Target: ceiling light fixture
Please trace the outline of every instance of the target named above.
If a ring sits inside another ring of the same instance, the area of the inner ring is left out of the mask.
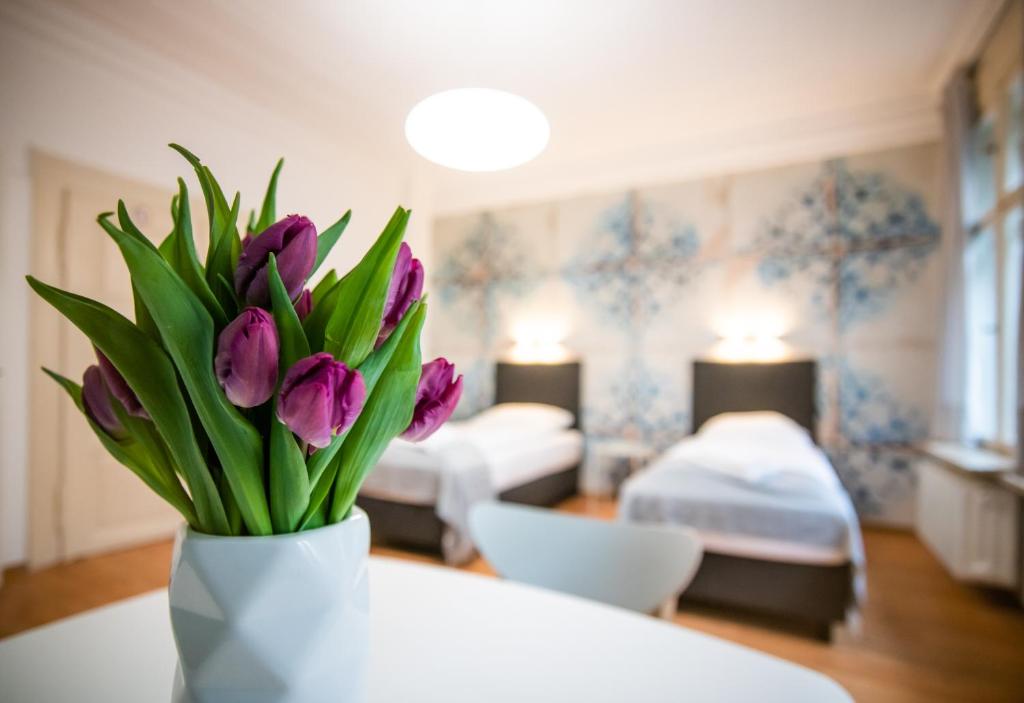
[[[548,121],[539,108],[521,96],[493,89],[468,88],[448,90],[428,97],[413,107],[405,122],[406,137],[413,149],[423,157],[442,166],[463,171],[480,172],[504,170],[526,163],[540,154],[547,145],[550,132]]]

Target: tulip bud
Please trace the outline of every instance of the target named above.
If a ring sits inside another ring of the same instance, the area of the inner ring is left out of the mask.
[[[310,313],[312,309],[312,295],[310,289],[304,289],[294,304],[295,311],[300,321],[304,320]]]
[[[390,283],[382,323],[377,342],[378,347],[382,344],[396,327],[413,302],[421,296],[424,279],[424,271],[420,261],[412,257],[411,249],[404,241],[400,247]]]
[[[114,411],[111,397],[99,366],[91,365],[86,370],[83,376],[82,393],[82,399],[86,415],[100,426],[105,432],[115,439],[126,437],[125,429]]]
[[[118,399],[130,415],[144,419],[151,419],[137,397],[121,374],[117,370],[110,361],[99,349],[95,349],[100,372],[107,387],[113,396]]]
[[[270,399],[275,389],[278,376],[279,350],[278,334],[273,319],[269,313],[259,308],[251,307],[242,311],[219,335],[215,366],[217,379],[231,403],[239,407],[248,408],[258,406]]]
[[[317,448],[326,447],[331,441],[332,433],[343,431],[353,424],[361,411],[366,398],[366,387],[361,373],[334,359],[330,354],[321,352],[297,361],[287,372],[281,388],[277,404],[277,418],[304,441]]]
[[[270,253],[275,256],[279,274],[292,301],[299,295],[314,265],[317,251],[317,230],[310,220],[298,215],[289,215],[252,238],[244,247],[239,259],[234,278],[235,292],[245,305],[266,307],[270,301],[267,266]]]
[[[462,391],[462,376],[460,375],[453,382],[454,366],[442,357],[423,365],[420,379],[416,394],[416,400],[413,418],[409,426],[402,434],[402,438],[411,441],[422,441],[432,434],[451,417],[459,401]]]

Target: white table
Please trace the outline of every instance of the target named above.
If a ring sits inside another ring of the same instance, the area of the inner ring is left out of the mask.
[[[659,620],[567,596],[471,574],[387,559],[371,558],[372,638],[370,701],[422,701],[512,703],[553,701],[614,702],[672,702],[847,703],[853,699],[832,680],[808,669]],[[0,642],[0,699],[6,703],[116,702],[145,703],[169,701],[176,656],[169,623],[166,591],[161,590],[76,616]]]

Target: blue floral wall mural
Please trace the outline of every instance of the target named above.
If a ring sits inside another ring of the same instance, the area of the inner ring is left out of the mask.
[[[813,269],[816,286],[814,301],[823,316],[837,315],[840,329],[882,313],[886,307],[888,297],[899,287],[913,282],[938,245],[940,229],[926,210],[921,195],[881,172],[857,172],[850,169],[845,160],[833,160],[822,165],[820,175],[802,191],[795,194],[776,216],[766,220],[750,251],[762,254],[758,269],[762,282],[769,286],[781,284],[796,273]],[[833,290],[838,311],[829,306]]]
[[[619,324],[619,331],[642,332],[645,323],[667,306],[676,293],[698,273],[696,256],[700,246],[699,236],[694,226],[688,222],[673,221],[667,229],[656,229],[654,225],[656,214],[651,206],[639,201],[635,195],[626,195],[621,201],[602,212],[590,237],[579,242],[575,253],[562,270],[562,275],[576,290],[586,308],[608,322]]]
[[[659,450],[666,448],[686,434],[689,423],[689,413],[678,396],[673,393],[670,378],[647,365],[642,357],[636,356],[625,362],[590,395],[590,402],[585,404],[583,421],[588,433],[597,438],[641,439]]]
[[[493,363],[507,352],[517,320],[556,313],[567,321],[565,342],[584,364],[584,427],[590,444],[628,436],[662,451],[690,431],[690,363],[708,354],[720,332],[719,318],[735,314],[757,320],[769,313],[785,323],[780,332],[795,354],[819,360],[820,439],[865,518],[903,524],[910,520],[914,486],[913,457],[907,446],[927,435],[938,321],[940,229],[936,217],[938,149],[933,144],[777,169],[441,219],[434,226],[436,302],[430,329],[434,350],[452,357],[466,372],[466,394],[459,414],[468,415],[491,403]]]
[[[435,278],[442,304],[449,307],[458,306],[457,312],[465,316],[467,322],[476,322],[474,326],[481,334],[485,344],[490,344],[497,332],[499,298],[520,295],[528,288],[535,273],[529,270],[529,260],[518,251],[516,232],[489,215],[484,215],[476,221],[461,246],[443,258]]]

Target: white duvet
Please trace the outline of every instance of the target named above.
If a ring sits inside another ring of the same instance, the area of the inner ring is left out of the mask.
[[[732,425],[716,425],[714,420],[694,436],[681,441],[669,449],[656,466],[661,469],[692,470],[721,474],[752,485],[769,487],[773,490],[786,490],[841,489],[841,485],[826,455],[812,441],[806,431],[780,415],[775,423],[740,422]]]
[[[495,407],[469,420],[448,423],[424,441],[415,443],[397,439],[391,443],[361,489],[364,495],[401,502],[434,506],[438,517],[447,525],[441,545],[447,562],[457,564],[467,561],[475,552],[468,532],[468,512],[478,502],[495,499],[500,492],[577,464],[582,456],[582,435],[578,431],[566,429],[573,421],[572,415],[557,408],[532,404],[508,404]]]
[[[809,524],[823,525],[833,521],[807,523],[793,508],[834,515],[845,528],[835,546],[854,564],[854,592],[859,602],[866,592],[864,551],[857,516],[849,498],[825,453],[815,445],[807,431],[778,412],[725,413],[708,421],[697,434],[678,442],[649,468],[628,480],[621,491],[620,514],[624,519],[645,522],[676,521],[713,536],[720,551],[740,548],[754,552],[740,555],[759,557],[758,551],[777,554],[779,546],[813,544],[825,531],[808,534]]]

